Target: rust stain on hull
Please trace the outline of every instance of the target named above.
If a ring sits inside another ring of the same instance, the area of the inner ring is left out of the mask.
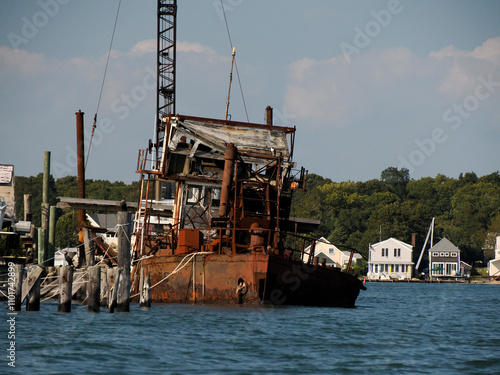
[[[302,305],[353,307],[360,290],[365,288],[358,279],[337,269],[314,266],[273,255],[254,253],[238,255],[220,255],[214,254],[193,256],[193,260],[180,271],[172,274],[186,255],[155,257],[142,260],[140,266],[150,271],[151,285],[161,282],[157,287],[152,289],[152,302],[169,303],[245,304]]]

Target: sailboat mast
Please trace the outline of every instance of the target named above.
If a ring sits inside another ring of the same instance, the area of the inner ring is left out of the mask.
[[[431,243],[430,248],[434,247],[433,246],[433,238],[434,222],[434,218],[433,218],[426,237],[425,241],[423,246],[417,263],[415,267],[415,270],[418,271],[419,266],[422,259],[423,254],[430,236],[431,238]]]

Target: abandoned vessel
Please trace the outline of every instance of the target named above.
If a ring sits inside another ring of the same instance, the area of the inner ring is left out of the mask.
[[[158,63],[156,136],[146,149],[139,151],[137,171],[141,176],[141,187],[132,236],[132,279],[137,279],[142,269],[150,275],[152,302],[187,303],[205,303],[284,304],[353,307],[361,289],[365,289],[361,281],[337,268],[318,265],[314,255],[314,241],[305,235],[319,223],[313,221],[289,217],[293,190],[305,189],[307,174],[303,167],[297,171],[292,160],[296,127],[273,126],[272,109],[268,106],[266,125],[232,121],[222,120],[175,115],[175,43],[177,2],[160,0],[158,4]],[[138,283],[132,283],[133,293],[140,293]],[[307,255],[303,251],[311,243],[313,248]]]

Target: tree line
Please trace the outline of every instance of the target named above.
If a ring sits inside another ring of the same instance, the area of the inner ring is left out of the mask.
[[[411,244],[412,234],[416,234],[416,245],[413,254],[415,264],[419,256],[432,220],[435,217],[434,243],[445,236],[461,250],[461,260],[473,265],[477,262],[483,263],[493,257],[494,237],[500,234],[500,172],[496,172],[480,177],[473,172],[462,174],[456,179],[439,174],[435,177],[425,177],[417,180],[411,179],[408,170],[389,167],[382,172],[380,178],[363,182],[354,182],[350,181],[338,182],[313,174],[308,177],[307,191],[295,193],[291,209],[291,216],[321,219],[321,224],[315,235],[327,238],[331,243],[351,246],[367,257],[369,244],[373,244],[391,237]]]
[[[473,172],[462,174],[457,178],[451,178],[440,174],[435,177],[425,177],[417,180],[411,179],[408,170],[390,167],[381,172],[381,178],[362,182],[345,181],[339,183],[312,173],[308,176],[307,190],[294,192],[290,216],[319,219],[321,224],[313,236],[327,238],[331,243],[356,248],[362,255],[367,256],[369,245],[391,237],[411,244],[412,233],[416,233],[417,243],[413,253],[415,262],[419,255],[432,219],[435,217],[434,243],[445,236],[462,251],[462,260],[470,264],[485,262],[493,257],[494,237],[500,234],[500,172],[479,177]],[[139,193],[139,181],[128,184],[103,180],[86,180],[86,198],[98,199],[136,201]],[[35,177],[15,176],[17,220],[23,220],[23,194],[32,194],[32,221],[35,226],[41,226],[41,210],[43,173]],[[76,239],[77,212],[65,213],[57,209],[58,219],[56,229],[56,247],[75,246]],[[52,175],[49,180],[49,205],[56,205],[58,196],[78,197],[77,177],[69,176],[54,180]]]

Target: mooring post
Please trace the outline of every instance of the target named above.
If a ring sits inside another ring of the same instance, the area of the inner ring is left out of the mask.
[[[91,242],[91,232],[89,228],[85,227],[83,229],[83,234],[85,253],[85,258],[87,267],[93,266],[95,263],[95,252],[94,247]]]
[[[38,246],[38,264],[43,267],[45,267],[46,255],[46,243],[45,239],[47,234],[45,229],[39,227],[38,230],[38,242],[37,240]]]
[[[54,266],[55,246],[55,241],[56,219],[56,206],[50,206],[49,211],[49,223],[48,236],[47,259],[47,266]]]
[[[119,312],[130,312],[130,246],[127,234],[128,215],[126,211],[120,211],[118,214],[118,228],[117,232],[118,236],[118,266],[120,274],[120,279],[118,285],[118,290],[116,310]]]
[[[37,265],[32,268],[28,271],[26,279],[23,286],[23,297],[26,293],[27,298],[26,301],[26,311],[40,311],[40,295],[41,279],[43,268]]]
[[[101,270],[99,266],[92,266],[87,268],[89,278],[87,290],[88,312],[95,312],[97,313],[100,312],[100,290]]]
[[[140,298],[140,306],[143,307],[151,307],[151,300],[150,281],[150,277],[149,270],[146,275],[145,277],[145,269],[141,267],[141,279],[139,288]]]
[[[108,269],[101,267],[100,278],[101,278],[100,297],[100,306],[103,307],[109,306],[108,305],[109,288],[108,285],[107,274],[110,269]]]
[[[41,277],[38,277],[30,292],[28,293],[26,305],[26,311],[39,311],[40,309],[40,295]]]
[[[48,258],[48,247],[49,243],[48,239],[49,233],[49,215],[50,211],[49,196],[48,198],[49,192],[50,166],[51,151],[44,151],[44,170],[43,174],[42,195],[41,225],[44,230],[44,235],[43,239],[44,243],[44,263]],[[46,266],[46,264],[43,265]]]
[[[73,281],[73,266],[62,266],[59,271],[59,295],[58,312],[70,312],[71,310],[72,287]]]
[[[108,284],[109,290],[108,303],[109,313],[113,313],[116,307],[117,303],[118,287],[120,280],[121,271],[118,267],[109,269],[107,274],[108,278]]]
[[[145,269],[142,267],[141,266],[140,272],[140,276],[138,290],[137,288],[139,295],[139,301],[141,308],[143,305],[143,292],[145,273]]]
[[[15,267],[15,299],[14,310],[17,311],[21,311],[22,299],[22,291],[24,272],[24,266],[21,264],[16,264]]]
[[[32,221],[31,203],[32,201],[32,194],[24,194],[24,220],[27,221]]]

